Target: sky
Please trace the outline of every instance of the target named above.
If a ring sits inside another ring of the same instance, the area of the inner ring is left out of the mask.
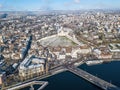
[[[0,0],[0,11],[35,11],[50,10],[74,10],[89,9],[116,9],[120,8],[120,0]]]

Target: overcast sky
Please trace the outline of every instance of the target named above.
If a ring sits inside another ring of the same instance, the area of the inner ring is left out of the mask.
[[[120,8],[120,0],[0,0],[0,11],[15,11],[13,10],[20,11],[33,11],[48,10],[72,10],[87,9],[116,9]]]

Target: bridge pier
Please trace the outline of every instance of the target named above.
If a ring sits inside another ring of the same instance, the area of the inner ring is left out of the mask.
[[[32,84],[30,87],[30,90],[34,90],[34,88]]]

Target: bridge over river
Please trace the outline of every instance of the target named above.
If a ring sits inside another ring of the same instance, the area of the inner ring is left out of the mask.
[[[99,87],[104,90],[120,90],[120,88],[116,86],[101,79],[87,72],[72,65],[69,65],[65,67],[71,72],[81,77],[86,80]]]

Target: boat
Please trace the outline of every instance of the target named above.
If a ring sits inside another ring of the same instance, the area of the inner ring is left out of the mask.
[[[94,60],[90,61],[85,62],[87,63],[85,64],[90,65],[102,64],[103,62],[103,60]]]

